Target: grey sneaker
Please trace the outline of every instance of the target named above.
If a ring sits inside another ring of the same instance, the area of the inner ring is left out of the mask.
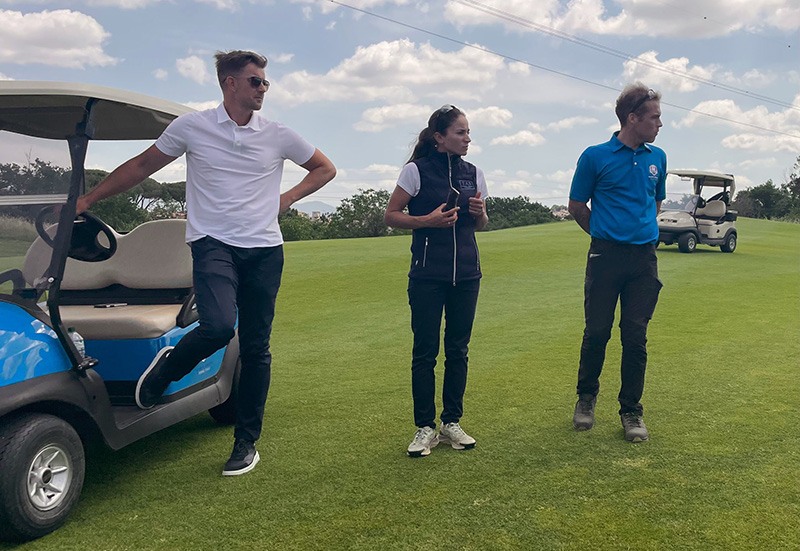
[[[446,444],[449,443],[453,449],[462,450],[475,448],[476,440],[464,432],[464,431],[457,422],[453,423],[444,423],[441,427],[439,433],[439,441]]]
[[[625,436],[626,440],[633,443],[638,443],[649,439],[649,435],[643,420],[642,416],[634,412],[629,412],[627,413],[621,414],[620,418],[625,432]]]
[[[432,448],[438,445],[439,439],[434,428],[426,427],[417,428],[413,441],[408,447],[407,452],[410,457],[418,457],[430,455]]]
[[[595,412],[596,396],[589,394],[581,394],[576,404],[572,422],[575,429],[579,431],[585,431],[590,429],[593,427],[595,420]]]

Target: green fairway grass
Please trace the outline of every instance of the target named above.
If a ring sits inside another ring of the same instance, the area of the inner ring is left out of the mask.
[[[798,550],[800,540],[800,225],[739,219],[739,247],[733,255],[702,245],[691,255],[663,245],[658,251],[660,277],[665,284],[648,335],[649,362],[643,402],[650,440],[636,445],[624,442],[618,411],[620,345],[618,327],[611,336],[593,430],[579,433],[571,427],[583,317],[583,280],[588,238],[575,223],[556,223],[479,234],[484,276],[470,351],[470,369],[462,426],[478,441],[475,450],[461,452],[439,445],[427,458],[409,459],[404,452],[414,433],[410,385],[411,330],[406,291],[411,236],[287,243],[285,270],[272,337],[273,375],[257,469],[242,477],[222,478],[219,473],[232,448],[232,428],[218,426],[205,413],[114,453],[99,445],[89,448],[86,481],[81,500],[65,526],[47,537],[18,547],[23,550],[609,550]],[[436,379],[441,389],[441,362]]]

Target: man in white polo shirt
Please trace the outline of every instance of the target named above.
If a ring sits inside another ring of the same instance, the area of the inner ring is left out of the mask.
[[[296,201],[320,189],[336,175],[335,167],[326,156],[290,129],[259,114],[269,83],[265,78],[266,57],[246,50],[216,53],[217,76],[223,92],[223,102],[218,108],[184,115],[173,121],[151,148],[117,168],[93,190],[78,200],[79,214],[97,201],[128,190],[185,153],[187,161],[187,223],[186,240],[192,248],[194,288],[200,320],[199,326],[181,339],[175,348],[164,348],[138,381],[135,400],[143,410],[154,406],[171,382],[188,374],[198,363],[229,343],[234,334],[238,312],[241,363],[233,453],[223,469],[223,476],[238,475],[252,470],[260,459],[254,443],[259,438],[270,379],[271,361],[269,339],[283,264],[283,241],[277,218]],[[279,193],[284,160],[289,159],[309,171],[302,181],[285,193]]]

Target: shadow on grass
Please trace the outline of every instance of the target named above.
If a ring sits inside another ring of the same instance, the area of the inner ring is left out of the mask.
[[[116,495],[112,486],[118,483],[126,483],[160,469],[169,464],[186,463],[187,450],[192,450],[208,441],[210,437],[219,437],[227,433],[232,435],[232,427],[219,424],[205,412],[156,433],[116,451],[109,448],[100,440],[89,442],[86,451],[86,476],[80,503],[96,505],[102,502],[106,494]]]

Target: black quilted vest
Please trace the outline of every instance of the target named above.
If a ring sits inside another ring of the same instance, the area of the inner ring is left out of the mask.
[[[457,224],[450,228],[422,228],[414,230],[411,249],[412,257],[409,278],[427,279],[456,282],[481,278],[479,253],[475,236],[475,219],[469,213],[469,199],[477,194],[477,171],[475,166],[458,156],[451,156],[435,151],[426,157],[412,161],[417,165],[420,177],[420,191],[408,204],[409,214],[413,216],[425,216],[446,202],[451,183],[460,192]]]

